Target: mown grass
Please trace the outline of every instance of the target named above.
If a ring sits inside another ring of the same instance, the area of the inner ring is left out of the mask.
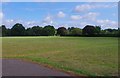
[[[3,37],[2,40],[3,58],[15,58],[24,59],[36,62],[42,64],[46,64],[55,68],[64,70],[65,71],[70,72],[81,75],[94,76],[114,76],[118,75],[118,38],[106,37]]]

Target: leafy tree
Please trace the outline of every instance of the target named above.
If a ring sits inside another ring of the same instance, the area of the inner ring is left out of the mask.
[[[120,28],[118,28],[118,35],[120,38]]]
[[[101,31],[101,27],[99,26],[95,26],[96,30],[95,33],[99,35]]]
[[[71,30],[72,30],[76,27],[68,27],[68,31],[71,32]]]
[[[7,31],[6,35],[7,33],[7,36],[11,36],[11,29],[8,28]]]
[[[26,36],[34,36],[35,34],[32,29],[33,28],[27,28],[26,31]]]
[[[0,26],[0,37],[2,37],[2,26]]]
[[[42,34],[42,30],[43,28],[38,26],[34,26],[33,25],[32,30],[35,36],[41,36]]]
[[[118,30],[116,29],[112,29],[108,28],[110,29],[105,29],[105,33],[103,33],[110,36],[114,36],[118,35]]]
[[[7,29],[5,25],[3,25],[1,26],[2,30],[2,36],[7,36]]]
[[[7,29],[5,25],[1,25],[3,26],[0,26],[0,36],[11,36],[11,29]]]
[[[82,31],[83,35],[90,36],[94,36],[96,31],[96,28],[95,27],[90,25],[86,25],[83,29],[83,31],[82,29],[83,33]]]
[[[47,25],[49,26],[46,26],[43,28],[42,35],[47,36],[54,36],[55,34],[55,28],[53,26]]]
[[[113,29],[108,28],[110,29],[105,29],[107,32],[112,33],[113,31]]]
[[[57,35],[64,36],[68,34],[68,32],[66,28],[64,27],[59,27],[57,30]]]
[[[82,35],[82,30],[79,28],[73,28],[69,31],[69,35],[75,36],[79,36]]]
[[[11,29],[11,35],[14,36],[24,36],[25,34],[25,28],[22,24],[16,23]]]
[[[67,30],[65,27],[60,27],[57,29],[56,29],[52,26],[50,25],[46,26],[43,28],[38,26],[34,26],[30,28],[27,28],[25,31],[25,27],[21,24],[17,23],[10,29],[8,29],[4,26],[6,25],[1,25],[0,28],[0,34],[1,34],[0,36],[26,36],[24,35],[29,36],[51,36],[55,35],[66,36],[78,36],[82,35],[89,36],[103,36],[108,37],[106,36],[112,37],[116,37],[120,36],[120,28],[116,29],[112,29],[108,28],[108,29],[101,30],[101,27],[99,26],[95,26],[95,27],[90,25],[86,25],[83,29],[73,27],[69,27]]]

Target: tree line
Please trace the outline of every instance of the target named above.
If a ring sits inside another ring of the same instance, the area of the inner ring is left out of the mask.
[[[17,23],[10,29],[11,28],[6,28],[6,26],[4,25],[0,26],[0,30],[2,30],[2,34],[3,38],[5,36],[101,36],[106,37],[104,36],[111,37],[118,37],[119,35],[120,30],[118,29],[106,29],[102,30],[100,26],[97,26],[87,25],[82,29],[75,27],[70,27],[66,28],[64,27],[60,27],[57,29],[54,28],[54,26],[49,25],[42,27],[38,26],[34,26],[30,28],[25,29],[25,28],[22,24],[18,23]]]

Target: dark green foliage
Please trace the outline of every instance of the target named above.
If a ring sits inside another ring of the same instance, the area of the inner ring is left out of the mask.
[[[24,36],[25,34],[25,27],[21,24],[18,23],[14,25],[11,30],[11,35],[14,36]]]
[[[83,28],[83,33],[82,31],[83,35],[88,36],[94,36],[96,32],[96,28],[94,26],[88,25]]]
[[[82,35],[82,29],[78,28],[70,27],[72,28],[68,28],[69,32],[69,35],[72,36],[78,36]]]
[[[6,25],[2,25],[2,36],[6,36],[7,34],[7,30],[5,26]]]
[[[76,27],[68,27],[68,31],[71,32],[71,30],[72,30]]]
[[[67,29],[64,27],[59,27],[57,30],[57,35],[64,36],[66,36],[68,33]]]
[[[101,27],[99,26],[95,26],[96,31],[94,32],[98,35],[99,35],[101,31]]]
[[[27,28],[26,31],[26,36],[34,36],[35,34],[32,29],[33,28]]]
[[[0,36],[52,36],[56,35],[65,36],[87,36],[102,37],[119,37],[120,35],[120,31],[119,27],[118,29],[109,29],[111,28],[107,29],[101,30],[101,27],[100,26],[96,26],[86,25],[83,29],[72,27],[68,27],[68,29],[67,29],[64,27],[60,27],[57,29],[53,28],[55,27],[50,25],[44,27],[34,26],[31,28],[24,29],[26,28],[21,24],[17,23],[10,29],[6,28],[6,26],[4,25],[0,26]]]
[[[42,35],[47,36],[54,36],[55,34],[55,28],[53,26],[47,25],[49,26],[46,26],[43,28]]]
[[[35,27],[32,27],[33,32],[35,36],[41,36],[42,34],[42,27],[37,26],[33,26]]]
[[[2,26],[0,26],[0,37],[2,37]]]
[[[119,36],[119,29],[104,29],[106,30],[102,30],[101,33],[102,36],[116,36],[114,37]]]
[[[7,36],[11,36],[11,29],[7,29],[6,37]]]
[[[118,28],[118,35],[120,38],[120,28]]]
[[[11,34],[11,29],[7,29],[5,25],[1,25],[3,26],[0,26],[0,36],[10,36]]]

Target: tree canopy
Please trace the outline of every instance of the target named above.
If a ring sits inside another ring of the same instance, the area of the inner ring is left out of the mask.
[[[66,28],[64,27],[59,27],[57,30],[57,35],[64,36],[68,34],[66,33],[68,33]]]
[[[45,26],[43,29],[43,32],[42,32],[44,36],[54,36],[55,34],[55,28],[53,26],[47,25],[49,26]]]
[[[96,28],[94,26],[88,25],[84,27],[83,30],[83,35],[91,36],[95,35],[96,31]]]
[[[14,25],[11,29],[11,35],[14,36],[24,36],[25,34],[25,27],[21,24],[18,23]]]
[[[107,37],[109,36],[116,37],[120,36],[119,33],[120,35],[120,31],[119,27],[118,29],[110,29],[110,28],[102,30],[100,26],[87,25],[82,29],[81,29],[77,27],[67,27],[69,28],[64,27],[60,27],[56,29],[55,30],[54,26],[49,25],[42,27],[38,26],[34,26],[30,28],[26,28],[25,30],[25,28],[22,24],[18,23],[17,23],[10,29],[11,28],[6,28],[6,27],[5,25],[1,25],[0,28],[0,30],[2,34],[2,36],[52,36],[56,35],[57,37],[57,35],[62,36],[107,36]]]
[[[70,29],[69,27],[69,35],[74,36],[78,36],[82,35],[82,29],[78,28],[71,27]]]

